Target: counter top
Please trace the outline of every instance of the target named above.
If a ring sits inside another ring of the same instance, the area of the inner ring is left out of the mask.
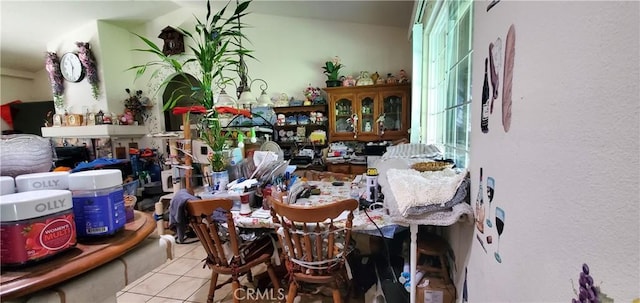
[[[118,232],[113,236],[97,239],[77,245],[73,248],[54,256],[40,263],[16,268],[3,268],[0,277],[0,301],[6,301],[39,291],[70,279],[74,277],[90,271],[119,257],[134,248],[151,234],[156,229],[156,224],[151,215],[142,212],[136,211],[134,221],[126,224],[124,230]]]

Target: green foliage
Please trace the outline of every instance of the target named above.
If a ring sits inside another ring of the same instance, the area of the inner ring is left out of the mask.
[[[177,94],[172,93],[162,110],[171,110],[181,98],[187,97],[196,98],[207,111],[200,123],[200,137],[214,152],[210,161],[214,171],[224,170],[224,164],[222,153],[227,137],[223,132],[214,107],[214,92],[212,87],[226,84],[233,79],[223,76],[226,71],[238,71],[240,65],[238,58],[242,55],[252,58],[252,51],[245,48],[240,41],[247,38],[241,31],[245,24],[240,22],[240,18],[247,15],[246,11],[251,1],[243,1],[238,4],[230,17],[226,18],[225,13],[229,6],[229,2],[216,13],[212,9],[210,0],[208,0],[206,18],[204,22],[194,16],[196,22],[193,30],[189,31],[181,28],[176,29],[192,42],[188,44],[191,52],[179,57],[165,55],[160,47],[148,39],[138,34],[134,34],[145,43],[148,48],[133,50],[153,54],[157,59],[128,69],[136,71],[136,80],[150,69],[154,69],[153,76],[162,68],[171,68],[177,76],[164,80],[158,89],[164,89],[172,81],[176,81],[191,88],[191,95]],[[187,78],[185,67],[189,64],[197,64],[201,73],[200,85],[193,86]],[[179,58],[184,58],[181,62]]]

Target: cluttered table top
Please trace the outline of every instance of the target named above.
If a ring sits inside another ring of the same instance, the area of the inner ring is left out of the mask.
[[[380,228],[386,237],[392,237],[398,225],[392,221],[385,209],[379,208],[370,210],[362,210],[354,212],[353,230],[359,232],[379,235],[380,231],[376,228],[376,225]],[[338,201],[351,198],[351,182],[344,182],[340,185],[335,185],[331,182],[325,181],[307,181],[308,184],[317,188],[321,191],[319,195],[311,195],[307,198],[299,198],[294,204],[308,206],[311,211],[314,206],[328,204]],[[232,210],[234,221],[237,227],[248,228],[274,228],[274,224],[269,210],[261,208],[253,208],[250,214],[240,214],[240,210]],[[347,213],[343,213],[335,222],[339,226],[341,222],[346,220]],[[205,194],[200,196],[208,198],[215,197],[216,195],[209,196]],[[365,188],[359,185],[360,195]]]
[[[424,145],[403,144],[382,156],[374,165],[379,173],[377,180],[381,187],[382,198],[370,208],[365,208],[354,213],[353,231],[378,235],[382,232],[385,237],[392,237],[398,227],[412,224],[446,226],[462,221],[472,222],[473,218],[473,210],[468,202],[469,182],[468,172],[463,169],[456,169],[449,167],[435,171],[422,171],[414,166],[434,161],[429,149],[423,150]],[[288,203],[307,206],[311,209],[315,206],[328,204],[350,198],[363,197],[366,188],[364,179],[358,183],[346,181],[341,184],[323,181],[293,181],[294,184],[303,183],[305,187],[316,188],[316,194],[302,196],[293,194],[298,198],[291,198],[291,193],[295,191],[290,187]],[[239,203],[232,211],[236,226],[244,228],[274,228],[270,209],[257,207],[249,208]],[[257,180],[250,184],[276,183],[280,175],[285,174],[286,161],[273,161],[275,162],[258,165],[250,180]],[[220,192],[195,192],[202,198],[234,198],[233,190]],[[335,222],[345,221],[347,214],[343,213]],[[358,192],[354,193],[354,187]]]

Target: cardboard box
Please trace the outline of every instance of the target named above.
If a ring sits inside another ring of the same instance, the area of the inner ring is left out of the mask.
[[[441,279],[430,277],[424,277],[417,286],[416,291],[416,303],[455,303],[456,297],[457,295],[455,286],[451,283],[448,283]]]

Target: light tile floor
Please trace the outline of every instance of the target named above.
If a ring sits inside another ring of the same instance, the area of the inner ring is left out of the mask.
[[[207,256],[199,241],[191,244],[176,244],[175,257],[139,279],[129,284],[117,294],[117,303],[137,303],[141,302],[154,303],[206,303],[211,271],[204,266],[202,260]],[[215,291],[215,302],[233,302],[230,283]],[[300,299],[295,301],[302,303],[324,303],[333,302],[330,297],[319,295],[302,295]],[[264,267],[256,267],[253,272],[254,276],[265,271]],[[241,284],[254,288],[252,284],[242,277]],[[217,281],[225,281],[229,276],[220,276]]]

